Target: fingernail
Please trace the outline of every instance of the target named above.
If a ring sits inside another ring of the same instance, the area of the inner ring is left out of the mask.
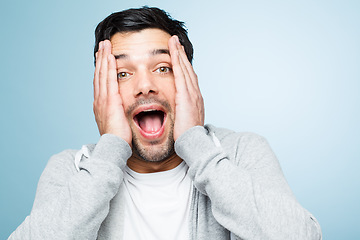
[[[176,35],[176,41],[179,46],[180,44],[179,37]]]

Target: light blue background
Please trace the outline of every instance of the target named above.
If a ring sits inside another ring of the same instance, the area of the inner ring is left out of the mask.
[[[359,187],[360,147],[360,1],[327,1],[225,1],[221,2],[199,1],[43,1],[7,0],[1,2],[0,17],[1,44],[0,73],[1,134],[0,201],[0,239],[5,239],[24,219],[30,212],[35,194],[37,182],[50,156],[65,149],[80,148],[82,144],[97,142],[98,134],[92,111],[93,44],[94,38],[93,33],[97,23],[112,12],[143,5],[158,6],[165,9],[174,17],[186,22],[195,50],[194,64],[205,101],[206,113],[206,122],[238,131],[253,131],[266,137],[277,155],[289,183],[300,203],[319,219],[325,240],[360,239],[360,191]]]

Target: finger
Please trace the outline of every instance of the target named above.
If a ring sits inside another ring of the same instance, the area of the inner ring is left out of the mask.
[[[170,52],[172,67],[173,71],[176,90],[176,91],[181,92],[186,92],[187,90],[187,86],[185,80],[185,76],[183,72],[180,64],[179,53],[176,43],[176,39],[174,39],[178,36],[174,36],[169,39],[169,44],[168,42]]]
[[[107,84],[107,91],[109,95],[111,94],[113,95],[117,93],[118,93],[118,87],[116,73],[116,62],[115,58],[111,53],[111,48],[112,46],[110,41],[109,40],[105,40],[108,48],[106,50],[108,55],[107,56],[108,65]]]
[[[107,86],[107,91],[109,96],[113,96],[119,93],[118,88],[117,75],[116,66],[116,62],[115,57],[111,54],[109,54],[108,57],[108,67]]]
[[[187,57],[183,47],[178,40],[178,37],[176,42],[179,53],[179,59],[180,65],[184,74],[185,78],[185,82],[187,86],[187,89],[189,93],[191,96],[195,96],[198,95],[198,89],[191,78],[195,76],[191,76],[191,70],[194,75],[194,72],[190,63]]]
[[[182,58],[179,50],[179,61],[181,69],[183,73],[185,79],[185,83],[188,91],[190,91],[190,94],[193,94],[193,88],[189,73],[185,65],[183,58]]]
[[[108,65],[108,58],[107,60],[108,52],[108,45],[106,39],[103,43],[102,55],[101,62],[101,66],[99,76],[99,97],[101,98],[105,98],[107,95],[107,83]]]
[[[199,111],[200,121],[203,126],[204,122],[204,104],[202,96],[200,90],[198,82],[198,78],[191,64],[188,59],[185,51],[183,46],[178,42],[177,41],[179,51],[180,61],[181,64],[183,68],[183,70],[185,74],[188,86],[188,90],[190,94],[190,96],[195,97],[198,110]]]
[[[191,82],[191,86],[197,90],[201,90],[199,88],[197,75],[196,74],[194,70],[192,65],[191,64],[188,59],[185,51],[183,46],[179,44],[181,43],[179,41],[178,44],[182,47],[179,47],[179,53],[180,57],[182,60],[189,75]]]
[[[97,53],[96,54],[96,62],[94,76],[94,80],[93,85],[94,83],[94,99],[97,99],[99,95],[99,74],[101,66],[102,50],[102,42],[99,43],[99,48]]]

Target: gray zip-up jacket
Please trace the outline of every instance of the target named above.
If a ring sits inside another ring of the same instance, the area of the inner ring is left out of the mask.
[[[190,240],[214,240],[230,239],[231,234],[233,239],[252,240],[308,240],[322,240],[320,227],[315,218],[297,202],[284,177],[277,159],[264,138],[250,133],[239,133],[207,125],[194,127],[185,132],[175,143],[175,152],[189,165],[189,173],[194,185],[189,224]],[[132,152],[130,146],[122,139],[114,135],[104,134],[96,145],[87,145],[88,153],[81,156],[76,164],[74,162],[78,151],[68,150],[56,155],[51,158],[40,179],[32,212],[8,239],[11,239],[61,240],[74,239],[122,239],[124,206],[120,189],[123,185],[123,169]]]

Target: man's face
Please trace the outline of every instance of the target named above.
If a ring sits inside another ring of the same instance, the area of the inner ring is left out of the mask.
[[[111,37],[112,49],[112,53],[116,59],[117,70],[119,87],[119,91],[122,98],[125,111],[127,117],[132,131],[132,141],[134,153],[148,161],[160,161],[166,159],[174,153],[174,143],[173,132],[175,109],[175,90],[174,77],[171,68],[171,59],[169,54],[168,41],[171,36],[167,33],[158,29],[146,29],[138,32],[117,33]]]

